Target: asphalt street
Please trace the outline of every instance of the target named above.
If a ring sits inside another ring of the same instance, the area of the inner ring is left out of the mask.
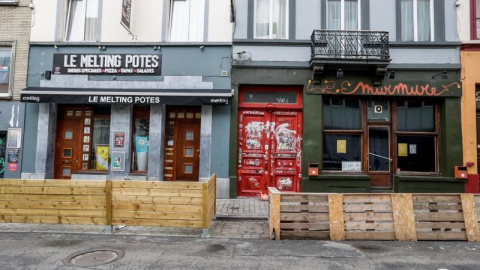
[[[21,269],[355,269],[436,269],[480,270],[480,243],[458,242],[403,242],[371,241],[339,242],[308,240],[290,240],[274,241],[267,239],[245,239],[178,237],[145,235],[72,234],[50,233],[25,233],[2,232],[0,236],[0,270]],[[118,256],[117,260],[105,264],[97,265],[103,258],[94,254],[90,257],[74,257],[86,251],[107,251]],[[72,266],[71,257],[77,258]],[[79,267],[74,265],[87,265],[86,268]]]

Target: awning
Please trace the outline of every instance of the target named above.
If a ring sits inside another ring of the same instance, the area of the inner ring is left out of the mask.
[[[181,105],[198,105],[229,104],[229,100],[233,95],[232,89],[133,89],[113,89],[99,88],[95,89],[75,88],[60,88],[38,87],[27,87],[21,91],[20,102],[41,103],[83,104],[158,104]]]

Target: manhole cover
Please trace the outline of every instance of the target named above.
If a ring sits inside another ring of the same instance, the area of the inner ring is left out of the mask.
[[[65,259],[64,258],[64,263],[67,265],[81,267],[88,267],[100,265],[110,263],[119,259],[123,257],[123,252],[116,250],[87,250],[89,251],[84,251],[71,255]]]

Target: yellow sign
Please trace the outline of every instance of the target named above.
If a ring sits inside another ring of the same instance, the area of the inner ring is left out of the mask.
[[[97,170],[108,170],[109,149],[109,145],[96,145],[95,149],[96,153],[96,162]]]
[[[408,156],[407,145],[407,143],[398,143],[398,156],[400,157],[404,157]]]
[[[337,153],[344,153],[345,155],[346,151],[346,140],[337,140]]]

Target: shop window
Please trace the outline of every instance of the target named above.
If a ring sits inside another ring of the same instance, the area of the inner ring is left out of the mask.
[[[327,0],[327,30],[360,30],[360,0]]]
[[[433,17],[434,11],[434,0],[400,0],[400,18],[399,18],[401,33],[400,35],[401,41],[434,41],[434,21]]]
[[[203,41],[204,35],[204,18],[205,0],[172,0],[170,10],[170,41],[174,42]]]
[[[13,46],[3,47],[0,46],[0,97],[4,96],[10,96],[12,92],[13,86],[11,79],[13,75],[12,71],[12,59],[14,59],[14,53]]]
[[[97,26],[98,10],[98,0],[69,0],[68,2],[65,29],[65,41],[95,41],[96,39]]]
[[[397,169],[403,172],[428,172],[432,173],[437,171],[437,139],[438,135],[437,128],[435,124],[436,114],[436,107],[434,103],[422,101],[398,101],[397,106]]]
[[[253,30],[255,39],[288,39],[288,27],[289,5],[288,0],[254,0],[254,28]]]
[[[150,116],[149,117],[150,112],[148,107],[141,107],[135,106],[133,113],[133,138],[132,165],[132,171],[141,171],[143,172],[148,170],[148,163],[149,141],[149,132],[150,122],[149,124]]]
[[[94,115],[93,120],[92,143],[91,169],[98,170],[108,170],[109,162],[109,154],[110,132],[110,118],[101,117],[97,116],[96,118]]]
[[[328,98],[324,97],[324,123],[323,146],[323,160],[322,167],[324,171],[361,171],[362,151],[362,141],[361,103],[359,100],[341,99]]]
[[[471,21],[470,25],[471,29],[471,36],[472,40],[480,39],[480,0],[472,0],[470,1],[471,15]]]

